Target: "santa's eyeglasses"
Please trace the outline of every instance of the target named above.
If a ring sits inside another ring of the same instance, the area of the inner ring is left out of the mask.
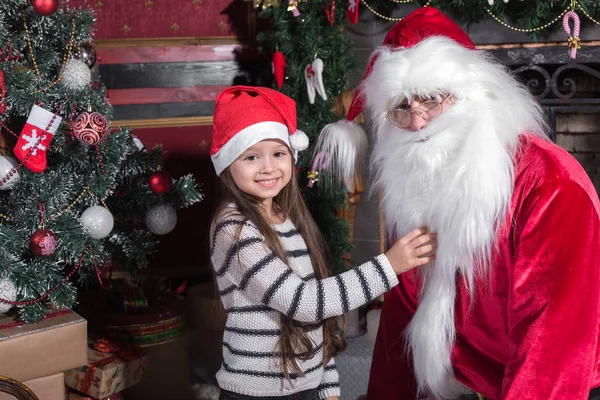
[[[403,129],[408,127],[411,123],[413,115],[414,113],[424,120],[428,121],[440,115],[443,109],[443,104],[448,100],[454,98],[450,94],[439,100],[427,100],[421,103],[416,107],[409,108],[408,104],[402,105],[398,108],[390,110],[386,113],[386,119],[395,126]]]

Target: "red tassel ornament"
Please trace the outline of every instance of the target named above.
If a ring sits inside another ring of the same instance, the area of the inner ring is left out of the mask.
[[[282,88],[285,75],[285,69],[286,63],[284,55],[280,51],[276,51],[273,57],[273,61],[272,63],[274,76],[277,87],[280,89]]]

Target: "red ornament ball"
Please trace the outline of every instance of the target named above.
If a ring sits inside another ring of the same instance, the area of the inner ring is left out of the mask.
[[[75,120],[73,124],[73,134],[81,143],[89,145],[95,145],[104,139],[106,134],[109,130],[109,126],[105,117],[101,114],[97,112],[82,112]]]
[[[48,229],[40,229],[33,233],[30,239],[30,248],[34,255],[39,256],[49,256],[53,254],[58,246],[58,242],[54,233]]]
[[[43,16],[49,16],[53,14],[58,8],[58,0],[30,0],[30,3],[36,12],[37,13]]]
[[[161,194],[168,193],[172,186],[172,180],[169,174],[165,171],[157,171],[152,173],[148,179],[148,183],[150,188],[154,193]]]

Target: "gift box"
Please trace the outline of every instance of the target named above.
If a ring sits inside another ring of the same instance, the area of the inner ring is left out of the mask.
[[[97,399],[89,396],[85,394],[69,389],[68,388],[65,400],[124,400],[125,397],[122,391],[113,394],[106,398],[101,399]]]
[[[22,382],[28,388],[41,400],[64,400],[64,374],[61,372],[55,374],[30,380]],[[6,393],[0,393],[0,400],[16,400],[13,395]]]
[[[134,314],[117,314],[104,316],[104,325],[100,330],[103,335],[119,342],[141,347],[153,346],[166,343],[174,340],[181,334],[185,327],[185,307],[186,303],[184,299],[179,297],[172,297],[161,309],[153,311],[151,310]]]
[[[185,328],[185,310],[186,300],[176,295],[171,296],[167,302],[159,307],[140,310],[139,308],[133,313],[126,313],[121,310],[117,312],[107,303],[108,296],[102,296],[99,292],[86,298],[80,295],[80,305],[78,309],[88,320],[90,324],[90,332],[95,335],[109,338],[118,342],[134,346],[144,347],[162,344],[175,340]]]
[[[0,316],[0,353],[2,357],[0,364],[0,374],[22,382],[50,375],[87,364],[87,321],[71,310],[57,310],[48,314],[39,323],[26,323],[19,321],[14,317]]]
[[[147,356],[137,347],[120,346],[105,339],[100,339],[90,344],[88,351],[88,365],[70,370],[65,372],[65,382],[68,387],[97,399],[107,398],[139,382],[144,374],[147,363]]]

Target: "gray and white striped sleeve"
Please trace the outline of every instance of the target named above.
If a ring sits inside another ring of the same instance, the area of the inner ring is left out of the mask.
[[[235,242],[235,234],[240,226],[225,219],[214,228],[213,247],[211,256],[217,277],[226,277],[235,285],[237,289],[246,293],[257,301],[287,315],[293,319],[305,322],[317,322],[329,317],[341,315],[364,304],[398,284],[398,280],[387,258],[383,254],[376,257],[370,261],[339,275],[321,280],[304,280],[270,250],[268,249],[256,227],[250,223],[246,223],[241,229],[239,239]]]
[[[320,399],[324,399],[328,397],[333,397],[335,396],[340,397],[340,390],[339,377],[334,358],[332,358],[324,368],[323,378],[320,384],[317,389],[318,390]]]

